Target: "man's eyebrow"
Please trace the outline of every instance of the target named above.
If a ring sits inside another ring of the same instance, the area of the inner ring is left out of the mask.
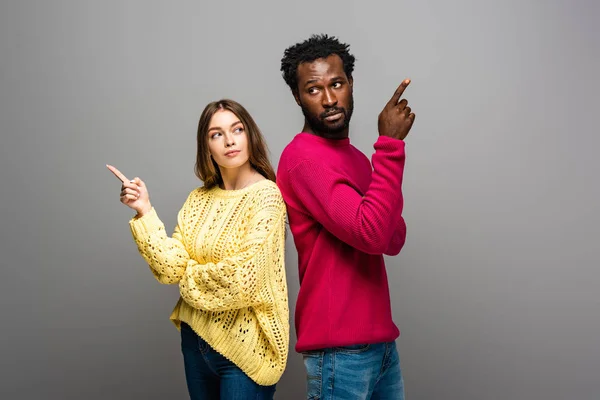
[[[308,85],[313,84],[319,81],[319,79],[315,78],[311,79],[309,79],[306,83],[305,81],[304,87],[306,87]],[[345,80],[343,76],[339,75],[341,76],[336,76],[330,79],[332,81],[343,81]]]
[[[305,82],[304,86],[308,86],[307,85],[315,83],[319,81],[318,79],[312,79],[308,80],[307,82]]]

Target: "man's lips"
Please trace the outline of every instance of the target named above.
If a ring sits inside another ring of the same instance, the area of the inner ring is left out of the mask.
[[[331,122],[337,121],[338,120],[343,117],[344,113],[342,111],[338,111],[334,113],[331,113],[323,117],[326,121]]]

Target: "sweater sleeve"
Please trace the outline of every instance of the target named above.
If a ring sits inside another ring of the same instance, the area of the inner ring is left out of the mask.
[[[406,225],[404,218],[401,215],[391,240],[387,248],[384,253],[384,254],[392,256],[399,254],[405,243],[407,230]]]
[[[139,252],[148,264],[154,276],[160,283],[167,284],[174,284],[179,282],[190,259],[190,257],[185,247],[181,233],[182,229],[181,212],[178,215],[178,223],[174,230],[172,237],[167,236],[163,222],[159,218],[154,208],[149,213],[140,218],[130,220],[130,227],[134,240],[138,247]]]
[[[267,194],[261,193],[255,206],[256,212],[250,220],[245,235],[242,239],[242,243],[237,253],[216,263],[201,264],[193,260],[189,260],[179,285],[182,298],[186,303],[195,308],[208,311],[222,311],[260,305],[265,299],[262,294],[269,284],[269,270],[284,264],[283,260],[285,233],[285,204],[278,189],[274,189]]]
[[[345,243],[361,251],[371,254],[383,254],[387,251],[393,252],[398,247],[402,234],[395,235],[403,206],[402,185],[405,156],[403,141],[380,136],[374,146],[375,152],[372,159],[373,166],[372,179],[369,187],[363,197],[345,176],[321,160],[311,159],[303,160],[291,168],[289,172],[290,185],[297,197],[314,219],[320,223],[323,227]]]

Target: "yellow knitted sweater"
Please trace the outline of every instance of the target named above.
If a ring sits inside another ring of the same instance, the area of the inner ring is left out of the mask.
[[[259,385],[273,385],[280,379],[287,361],[289,338],[289,315],[286,278],[284,262],[285,220],[286,210],[280,191],[272,181],[263,180],[239,190],[223,190],[217,187],[207,190],[201,187],[191,192],[178,215],[177,225],[171,238],[166,235],[165,228],[154,209],[143,217],[129,221],[132,234],[140,252],[158,281],[165,284],[179,284],[180,298],[170,318],[179,330],[181,322],[185,322],[214,349],[234,363]]]

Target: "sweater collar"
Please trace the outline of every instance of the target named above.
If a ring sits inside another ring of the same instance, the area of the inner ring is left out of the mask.
[[[349,138],[339,139],[329,139],[318,136],[317,135],[305,132],[301,132],[296,136],[299,138],[310,141],[324,144],[328,146],[335,147],[340,147],[347,146],[351,143]]]

